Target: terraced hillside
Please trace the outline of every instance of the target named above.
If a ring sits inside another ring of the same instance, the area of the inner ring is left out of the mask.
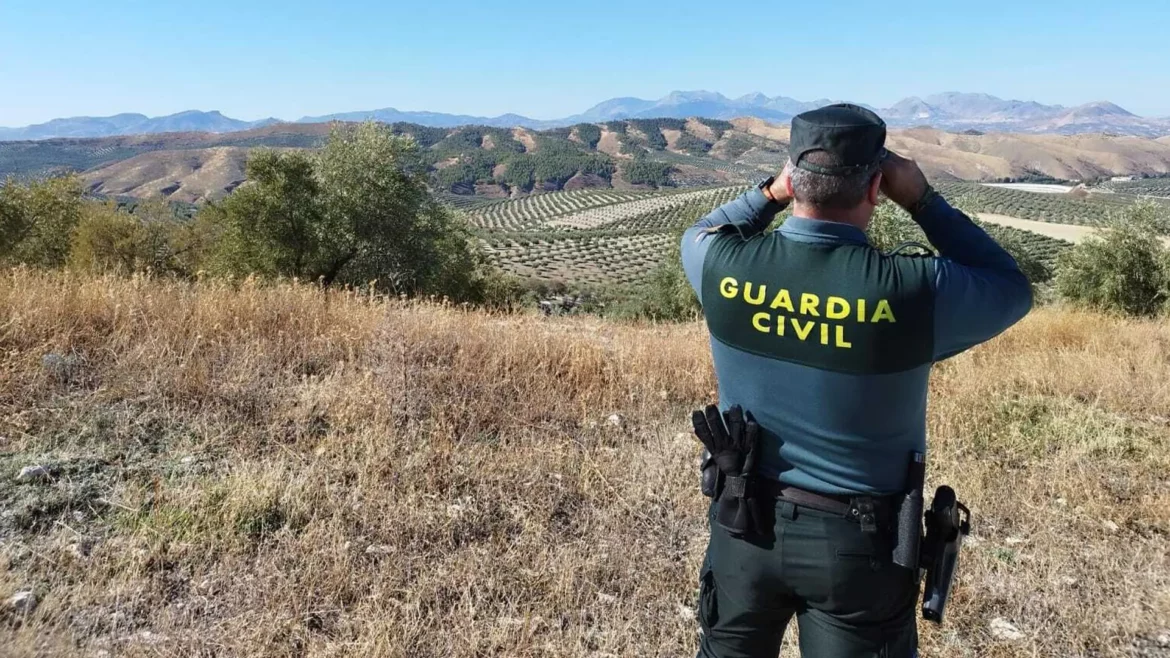
[[[744,191],[747,186],[722,186],[707,188],[653,193],[586,190],[547,193],[474,206],[462,212],[478,233],[489,253],[505,270],[522,277],[547,281],[559,281],[578,286],[594,286],[637,283],[659,263],[682,228]]]
[[[505,270],[526,279],[563,282],[572,286],[589,287],[637,284],[669,254],[682,229],[749,188],[743,185],[729,185],[688,190],[651,193],[586,190],[548,193],[463,207],[460,211],[476,231],[491,257]],[[1054,237],[988,222],[983,225],[996,237],[1003,237],[1028,250],[1050,269],[1055,267],[1059,255],[1072,243]],[[1055,224],[1070,224],[1089,213],[1116,206],[1117,198],[1106,201],[1053,203],[1049,206],[1036,205],[1052,195],[1022,192],[1025,207],[1034,208],[1032,214]],[[944,194],[971,209],[973,194],[987,187],[944,185]]]
[[[936,187],[949,199],[959,202],[965,208],[976,211],[1051,223],[1098,226],[1104,223],[1108,214],[1133,204],[1143,199],[1137,195],[1117,193],[1091,193],[1083,197],[1072,194],[1045,194],[1001,187],[992,187],[975,183],[951,181],[938,183]],[[1170,200],[1152,199],[1156,203],[1162,203],[1170,209]]]

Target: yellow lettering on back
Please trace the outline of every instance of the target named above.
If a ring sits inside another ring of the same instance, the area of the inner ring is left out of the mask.
[[[892,323],[896,321],[888,300],[883,299],[879,301],[876,308],[871,322],[875,323],[884,320]]]
[[[826,315],[827,319],[839,320],[844,319],[850,315],[851,309],[848,301],[842,298],[834,296],[830,296],[827,300]]]
[[[822,323],[820,332],[821,344],[827,346],[829,343],[829,324]]]
[[[802,293],[801,298],[801,308],[800,313],[803,315],[807,315],[815,317],[819,317],[819,312],[817,308],[819,304],[820,300],[817,295],[809,293]]]
[[[791,313],[795,313],[795,309],[793,305],[789,291],[786,289],[780,289],[769,307],[774,310],[782,308]]]
[[[762,333],[769,333],[772,328],[762,323],[770,318],[770,314],[763,312],[754,314],[752,320],[752,324],[754,328]]]
[[[845,327],[839,324],[836,328],[836,347],[841,348],[848,349],[852,347],[852,343],[846,341],[844,337],[844,331]]]
[[[724,277],[720,283],[720,292],[722,296],[728,299],[734,298],[738,293],[738,283],[736,279],[732,277]]]
[[[797,336],[801,341],[805,341],[807,339],[816,323],[813,321],[808,321],[806,325],[802,328],[799,320],[792,318],[792,326],[793,326]]]
[[[776,331],[777,335],[782,337],[785,336],[786,321],[786,317],[778,315],[776,318]]]
[[[758,293],[753,299],[752,292],[752,288],[753,284],[750,282],[745,283],[744,296],[744,300],[748,303],[754,305],[762,305],[764,302],[766,294],[766,286],[761,284],[758,288]]]
[[[866,299],[858,299],[858,311],[857,318],[859,323],[864,323],[867,321],[866,312]]]

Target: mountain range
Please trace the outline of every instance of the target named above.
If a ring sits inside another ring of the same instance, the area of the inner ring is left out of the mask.
[[[1105,100],[1069,108],[1032,101],[1006,100],[988,94],[949,92],[930,96],[907,98],[887,108],[873,108],[894,127],[930,126],[944,130],[1071,134],[1108,133],[1151,137],[1170,135],[1170,118],[1143,118]],[[676,118],[699,117],[722,119],[749,117],[776,122],[786,121],[795,114],[834,102],[825,98],[807,102],[783,96],[769,97],[759,92],[732,99],[711,91],[675,91],[655,101],[629,97],[609,99],[581,113],[556,120],[538,120],[515,114],[487,117],[427,112],[401,111],[393,108],[339,113],[298,119],[295,123],[375,120],[389,123],[404,122],[443,128],[468,125],[546,129],[578,124],[642,118]],[[274,118],[244,122],[218,113],[193,110],[167,116],[151,118],[141,114],[121,114],[109,117],[72,117],[20,128],[0,128],[0,141],[35,140],[68,137],[91,137],[178,132],[236,132],[283,122]]]

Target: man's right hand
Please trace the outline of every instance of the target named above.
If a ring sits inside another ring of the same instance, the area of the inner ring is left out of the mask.
[[[929,187],[925,176],[915,161],[901,156],[890,150],[881,164],[882,177],[881,190],[888,198],[907,211],[911,211],[922,199]]]

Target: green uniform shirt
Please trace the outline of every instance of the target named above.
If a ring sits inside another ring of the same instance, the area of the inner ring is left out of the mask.
[[[739,403],[761,423],[763,451],[759,461],[762,474],[802,488],[827,493],[891,494],[902,490],[911,452],[925,452],[925,421],[928,378],[932,364],[995,336],[1024,316],[1031,307],[1031,287],[1012,258],[972,221],[939,198],[915,218],[940,253],[940,257],[888,256],[870,247],[863,232],[846,224],[792,217],[778,231],[763,233],[779,209],[755,189],[712,212],[685,233],[682,244],[684,269],[704,308],[723,408]]]

